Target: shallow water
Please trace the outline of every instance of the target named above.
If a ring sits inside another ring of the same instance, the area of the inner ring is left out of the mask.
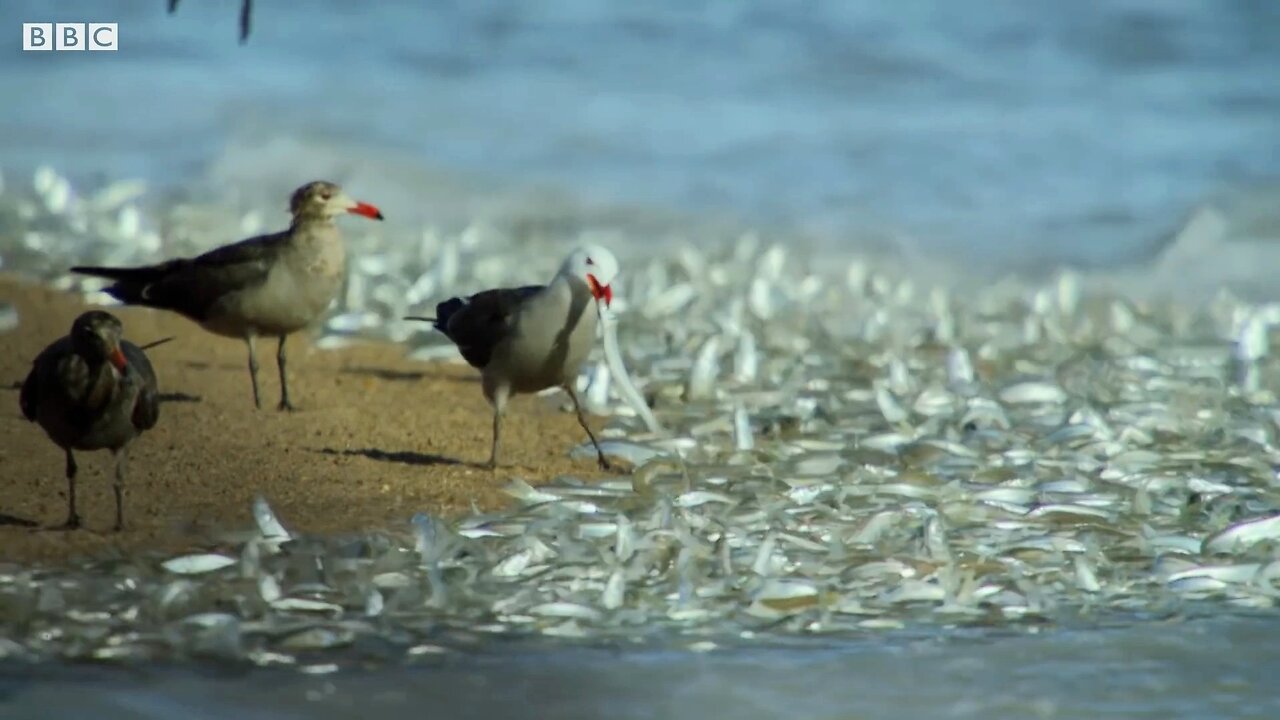
[[[618,4],[607,0],[448,2],[308,3],[308,11],[286,3],[258,2],[249,45],[236,44],[236,3],[190,3],[168,17],[162,0],[115,3],[110,15],[121,24],[121,50],[114,54],[19,53],[17,25],[35,19],[82,19],[105,12],[96,0],[8,0],[1,5],[0,97],[15,99],[0,114],[0,155],[9,169],[48,162],[73,175],[141,176],[163,186],[207,173],[214,183],[283,177],[288,189],[309,166],[364,179],[386,152],[434,173],[411,184],[394,217],[407,220],[423,206],[437,216],[500,187],[523,197],[536,188],[557,190],[578,201],[717,213],[816,232],[842,247],[886,236],[893,241],[1008,264],[1063,260],[1101,262],[1140,255],[1170,232],[1195,203],[1278,180],[1280,94],[1280,11],[1274,3],[1141,0],[1095,4],[1086,12],[1054,2],[920,3],[905,5],[843,0]],[[329,164],[300,154],[339,156]]]
[[[1280,633],[1273,617],[1221,617],[1188,621],[1177,619],[1088,631],[1045,628],[1039,632],[934,633],[926,637],[855,639],[843,643],[795,641],[790,647],[750,648],[704,654],[680,650],[495,647],[479,652],[428,659],[413,665],[309,676],[294,672],[206,666],[117,669],[93,667],[9,669],[0,676],[0,710],[10,719],[91,716],[108,720],[241,717],[251,720],[350,718],[355,713],[384,720],[427,717],[682,718],[734,719],[775,718],[1030,718],[1077,719],[1115,717],[1175,719],[1273,718],[1280,714],[1280,697],[1273,685],[1280,659]]]

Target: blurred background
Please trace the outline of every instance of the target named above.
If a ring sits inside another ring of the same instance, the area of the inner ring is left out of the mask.
[[[378,0],[257,0],[249,42],[238,44],[239,0],[186,0],[169,16],[163,0],[2,0],[0,164],[12,184],[44,162],[75,179],[142,177],[155,187],[215,193],[279,193],[314,174],[329,174],[377,200],[399,219],[462,223],[481,212],[605,213],[621,222],[653,223],[658,218],[724,219],[843,246],[888,242],[1007,268],[1063,261],[1087,267],[1139,260],[1156,252],[1202,202],[1234,203],[1274,217],[1280,174],[1280,4],[1270,0],[1118,0],[1081,5],[1047,0],[888,3],[853,0]],[[121,48],[115,53],[22,53],[19,40],[23,21],[118,21]]]

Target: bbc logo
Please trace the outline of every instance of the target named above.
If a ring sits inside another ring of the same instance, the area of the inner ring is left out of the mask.
[[[23,23],[23,51],[30,51],[116,51],[118,47],[118,23]]]

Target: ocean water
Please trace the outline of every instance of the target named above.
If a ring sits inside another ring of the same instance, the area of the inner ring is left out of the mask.
[[[184,0],[176,15],[166,15],[163,0],[0,0],[0,170],[11,187],[44,163],[85,182],[140,176],[151,184],[150,203],[191,196],[268,197],[319,174],[336,178],[401,222],[456,224],[501,213],[679,231],[715,221],[748,225],[844,250],[884,244],[952,258],[963,269],[1028,268],[1067,263],[1109,272],[1119,265],[1137,267],[1122,283],[1155,277],[1166,287],[1227,282],[1280,297],[1271,276],[1278,253],[1253,247],[1228,259],[1200,232],[1159,263],[1157,256],[1198,207],[1223,207],[1229,228],[1208,237],[1280,238],[1280,9],[1272,0],[1136,0],[1072,4],[1042,0],[895,3],[846,0],[648,0],[257,1],[249,44],[236,44],[237,2]],[[138,718],[509,717],[890,718],[1280,717],[1280,638],[1274,618],[1223,614],[1198,619],[1151,621],[1110,628],[887,636],[697,653],[675,649],[494,648],[412,666],[393,665],[327,675],[194,664],[133,668],[82,665],[0,666],[0,718]],[[121,50],[113,54],[21,53],[20,22],[119,21]]]
[[[1145,259],[1203,202],[1246,195],[1254,205],[1274,208],[1280,171],[1280,6],[1268,0],[1114,0],[1081,7],[1045,0],[886,3],[855,0],[655,0],[621,3],[604,0],[420,0],[257,2],[249,44],[236,43],[238,2],[186,2],[170,17],[162,0],[4,0],[0,5],[0,169],[24,172],[45,161],[75,177],[141,176],[162,187],[206,187],[205,192],[280,192],[312,173],[326,172],[372,190],[405,221],[460,220],[495,201],[544,211],[549,196],[573,210],[623,206],[637,212],[722,217],[815,238],[840,248],[881,241],[1005,267],[1060,262],[1098,266]],[[120,22],[118,53],[21,53],[20,22],[87,19]]]
[[[1022,632],[825,642],[799,641],[790,647],[746,648],[703,654],[680,650],[538,649],[504,647],[410,665],[312,676],[291,670],[251,670],[217,666],[105,668],[86,666],[0,676],[0,709],[7,720],[90,717],[106,720],[199,720],[234,717],[250,720],[326,720],[359,716],[390,720],[430,717],[469,718],[705,718],[709,720],[967,718],[1086,720],[1123,717],[1162,720],[1280,717],[1280,698],[1273,681],[1280,661],[1274,617],[1227,617],[1083,631],[1050,629],[1030,635]]]

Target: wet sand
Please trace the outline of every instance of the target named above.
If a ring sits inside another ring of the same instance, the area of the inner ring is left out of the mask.
[[[148,351],[164,394],[159,424],[133,444],[125,496],[125,530],[115,534],[111,452],[78,453],[78,509],[86,528],[69,532],[37,529],[58,524],[66,517],[66,490],[63,454],[18,408],[18,389],[38,351],[68,331],[73,318],[88,306],[77,296],[0,274],[0,299],[15,304],[21,324],[0,337],[0,498],[0,560],[56,564],[152,549],[175,552],[209,546],[222,531],[252,528],[251,504],[257,493],[265,496],[287,528],[302,533],[340,533],[404,525],[416,511],[453,515],[471,508],[494,509],[510,502],[500,488],[516,476],[536,485],[566,472],[589,478],[600,476],[593,460],[570,461],[568,450],[586,439],[572,413],[560,410],[564,396],[515,398],[503,426],[503,466],[494,473],[479,466],[488,456],[492,418],[473,369],[458,363],[424,363],[405,359],[405,346],[371,342],[338,350],[314,349],[309,335],[294,335],[289,342],[291,395],[299,410],[291,414],[274,410],[279,397],[274,341],[258,343],[264,410],[253,408],[244,343],[212,335],[177,315],[144,309],[107,308],[124,322],[126,337],[141,345],[173,334],[177,340]],[[604,424],[594,417],[593,430]]]

